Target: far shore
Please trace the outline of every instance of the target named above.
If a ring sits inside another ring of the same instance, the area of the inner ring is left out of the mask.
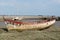
[[[23,17],[23,18],[42,18],[45,19],[45,18],[50,18],[51,16],[34,16],[32,15],[30,16],[29,14],[28,16],[25,15],[25,16],[0,16],[0,22],[3,22],[4,21],[4,18],[15,18],[15,17],[19,17],[20,18],[20,17]],[[56,21],[60,21],[60,17],[55,17]],[[3,18],[3,17],[5,17]]]

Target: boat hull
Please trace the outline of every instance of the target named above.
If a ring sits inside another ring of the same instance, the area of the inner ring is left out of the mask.
[[[54,24],[56,20],[51,20],[53,21],[50,21],[42,23],[32,24],[28,24],[30,25],[26,24],[16,25],[8,24],[6,25],[8,30],[12,30],[15,29],[20,30],[24,30],[35,29],[42,29],[50,26]]]

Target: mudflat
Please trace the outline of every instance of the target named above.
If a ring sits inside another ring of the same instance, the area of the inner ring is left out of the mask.
[[[14,31],[6,32],[5,30],[1,29],[0,30],[0,40],[60,40],[60,27],[52,26],[50,28],[42,30],[28,30],[20,32],[16,31]]]

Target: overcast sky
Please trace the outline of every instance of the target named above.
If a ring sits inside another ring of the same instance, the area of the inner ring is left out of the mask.
[[[60,16],[60,0],[0,0],[0,15],[53,15]]]

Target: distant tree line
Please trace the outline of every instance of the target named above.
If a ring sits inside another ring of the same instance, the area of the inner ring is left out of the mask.
[[[60,17],[51,16],[49,17],[43,17],[43,19],[49,19],[53,17],[55,19],[57,20],[55,21],[60,21]]]

